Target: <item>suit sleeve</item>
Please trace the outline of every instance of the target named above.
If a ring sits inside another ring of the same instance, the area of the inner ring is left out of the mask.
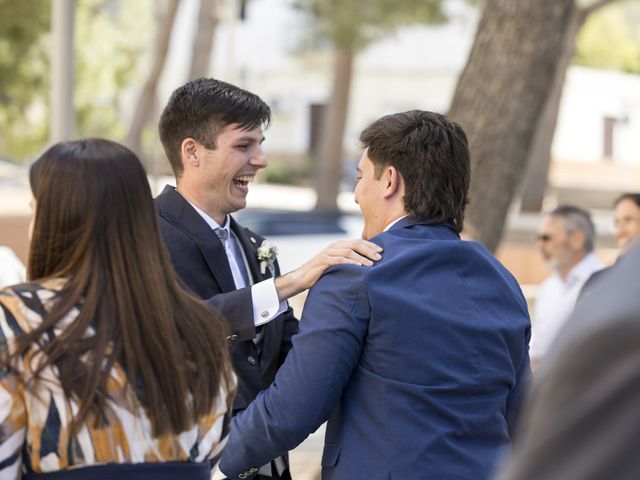
[[[519,425],[512,455],[498,476],[498,480],[576,480],[614,478],[620,480],[637,478],[640,463],[636,447],[640,432],[637,421],[640,400],[640,329],[636,317],[608,323],[564,345],[551,362],[545,363],[535,378],[533,391],[526,404],[526,412]]]
[[[283,332],[280,353],[279,366],[283,364],[288,354],[292,347],[292,337],[299,332],[299,320],[295,317],[293,309],[290,306],[283,315]]]
[[[289,351],[292,349],[292,339],[293,335],[297,334],[299,329],[299,320],[295,316],[294,311],[289,305],[287,309],[282,315],[283,321],[283,329],[282,340],[280,348],[280,357],[278,363],[279,368],[283,364]],[[274,277],[280,276],[281,274],[279,264],[276,259]]]
[[[513,437],[516,428],[516,424],[521,412],[524,399],[530,385],[531,377],[531,371],[528,344],[529,346],[531,335],[531,330],[529,327],[524,342],[524,353],[516,371],[515,385],[510,392],[507,398],[506,411],[506,418],[510,436]]]
[[[253,308],[252,287],[247,287],[233,292],[216,294],[205,302],[213,309],[226,316],[232,328],[231,336],[236,335],[238,336],[232,340],[239,342],[253,339],[256,334],[255,320],[256,314]],[[295,316],[292,308],[288,306],[285,311],[268,321],[273,321],[277,318],[283,317],[283,331],[282,340],[280,348],[281,353],[278,365],[283,363],[286,356],[291,347],[291,338],[298,330],[298,320]],[[276,260],[274,278],[280,275],[279,265]]]
[[[206,300],[207,305],[225,317],[230,327],[230,334],[229,339],[235,342],[240,342],[253,339],[256,334],[256,328],[253,321],[253,312],[251,292],[251,288],[247,287],[236,291],[225,293],[219,293]]]
[[[256,334],[255,326],[253,322],[253,313],[251,291],[250,287],[224,293],[217,293],[208,298],[204,292],[198,290],[198,286],[207,284],[211,281],[208,272],[198,272],[198,268],[183,268],[182,265],[199,265],[194,262],[181,262],[173,257],[172,251],[172,258],[174,262],[174,267],[181,281],[185,287],[203,299],[208,306],[225,317],[230,327],[229,334],[231,340],[239,342],[252,339]]]
[[[293,347],[276,376],[274,383],[257,397],[246,410],[234,417],[229,442],[224,451],[220,466],[221,471],[230,478],[263,464],[295,447],[327,420],[335,408],[359,359],[369,320],[370,309],[364,279],[364,267],[350,265],[331,267],[311,291],[306,302],[299,333],[292,338]]]

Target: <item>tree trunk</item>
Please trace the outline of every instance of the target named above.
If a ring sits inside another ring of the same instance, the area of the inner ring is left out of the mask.
[[[166,13],[159,20],[159,27],[154,50],[151,67],[149,73],[139,97],[135,108],[133,117],[126,141],[127,146],[142,158],[141,146],[141,142],[143,130],[152,114],[153,110],[157,86],[165,64],[172,32],[173,26],[180,0],[168,0]]]
[[[343,137],[347,119],[353,66],[355,55],[353,49],[337,48],[334,67],[334,77],[331,96],[323,122],[321,137],[320,155],[317,164],[317,172],[316,187],[317,197],[316,210],[331,211],[338,211],[337,200],[342,173]]]
[[[536,126],[554,79],[558,54],[562,49],[566,30],[571,19],[574,6],[573,0],[487,0],[467,64],[458,82],[449,114],[450,118],[460,123],[468,134],[472,159],[472,175],[467,220],[477,235],[477,239],[494,252],[501,239],[508,210],[525,168],[530,146],[534,136]]]
[[[200,0],[200,6],[198,14],[198,25],[193,43],[191,64],[189,76],[189,80],[195,79],[207,76],[209,73],[210,60],[213,49],[213,42],[218,21],[217,11],[218,5],[218,0]]]
[[[576,38],[588,15],[614,1],[599,1],[588,9],[573,8],[573,13],[565,34],[564,46],[558,59],[558,64],[553,84],[546,101],[543,113],[538,122],[533,142],[530,151],[521,197],[521,210],[528,212],[537,212],[541,211],[548,180],[548,175],[552,153],[552,147],[567,70],[575,52]]]

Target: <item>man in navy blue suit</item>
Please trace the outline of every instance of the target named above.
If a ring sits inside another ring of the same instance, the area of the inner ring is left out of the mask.
[[[430,112],[412,111],[383,117],[365,129],[360,138],[365,149],[358,167],[358,184],[354,193],[365,220],[363,236],[384,248],[383,259],[371,267],[344,265],[330,267],[310,292],[293,346],[272,385],[235,418],[219,469],[230,478],[250,478],[260,464],[295,447],[328,419],[322,463],[322,479],[488,479],[502,449],[510,444],[511,433],[529,368],[528,348],[530,325],[526,304],[515,278],[479,243],[460,240],[470,176],[468,140],[461,127],[444,116]]]

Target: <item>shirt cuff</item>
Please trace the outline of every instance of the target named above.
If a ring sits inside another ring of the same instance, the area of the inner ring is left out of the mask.
[[[211,480],[225,480],[228,478],[220,471],[218,463],[214,468],[212,473]]]
[[[286,301],[280,302],[276,291],[274,279],[273,278],[254,284],[251,288],[254,317],[254,325],[257,327],[265,324],[269,322],[279,315],[287,310],[288,306]]]

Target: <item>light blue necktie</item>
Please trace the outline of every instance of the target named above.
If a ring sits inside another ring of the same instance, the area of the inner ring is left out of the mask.
[[[239,288],[251,285],[246,267],[244,263],[244,258],[234,235],[231,235],[231,241],[229,241],[229,231],[222,228],[217,228],[213,230],[222,243],[226,251],[233,277],[233,274],[234,267],[235,267],[245,285],[237,285],[238,282],[234,275],[234,282],[236,283],[236,287]],[[232,262],[235,262],[235,266],[232,267]]]

